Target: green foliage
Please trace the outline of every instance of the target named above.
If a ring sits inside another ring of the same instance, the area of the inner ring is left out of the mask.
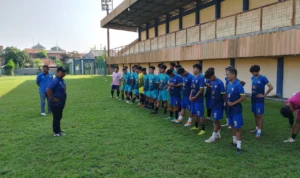
[[[12,75],[10,76],[14,75],[15,64],[14,63],[12,59],[10,59],[6,64],[4,68],[6,72],[7,75]]]
[[[24,66],[25,61],[29,61],[31,59],[29,55],[24,51],[22,51],[15,47],[9,47],[5,48],[2,55],[4,61],[4,65],[5,63],[6,65],[11,58],[15,64],[15,67],[18,68],[23,68]]]
[[[56,57],[54,56],[49,56],[49,57],[52,61],[56,61]]]
[[[42,66],[43,65],[42,61],[38,58],[39,59],[35,59],[34,62],[34,67],[38,68]]]
[[[39,58],[48,58],[47,52],[44,48],[42,51],[36,54],[36,57]]]
[[[59,59],[57,60],[55,61],[57,62],[55,62],[58,67],[64,66],[63,65],[63,64],[61,60]]]
[[[105,56],[103,55],[96,57],[96,61],[98,62],[102,62],[105,61]]]

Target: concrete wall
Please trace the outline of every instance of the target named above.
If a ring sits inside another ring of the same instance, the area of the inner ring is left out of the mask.
[[[165,35],[166,33],[166,25],[164,24],[160,25],[158,27],[158,36]]]
[[[201,24],[204,23],[215,20],[215,5],[214,5],[212,6],[211,6],[207,8],[200,10],[200,22]]]
[[[184,16],[182,22],[183,22],[182,27],[183,25],[183,29],[190,27],[195,26],[195,13],[194,13]]]
[[[180,66],[181,64],[183,68],[190,73],[193,74],[193,65],[197,63],[199,63],[199,61],[180,61]]]
[[[15,69],[14,72],[15,75],[36,75],[40,73],[41,71],[41,70],[34,68],[27,68],[25,69]],[[56,68],[54,69],[51,68],[49,71],[51,74],[55,75],[56,73]],[[2,75],[6,75],[5,70],[3,69],[1,69],[1,73]]]
[[[249,71],[249,70],[251,66],[256,64],[260,65],[261,69],[261,74],[267,77],[270,82],[273,86],[274,87],[273,91],[269,94],[270,96],[275,95],[276,95],[277,75],[277,59],[267,58],[245,58],[243,59],[236,59],[235,64],[235,66],[238,71],[238,78],[246,82],[246,84],[244,87],[246,93],[251,93],[252,82],[251,81],[252,74]]]
[[[170,21],[169,24],[169,31],[170,33],[175,32],[179,30],[179,19],[175,19],[177,20]]]
[[[155,29],[154,28],[150,28],[149,31],[149,37],[150,39],[155,37]]]
[[[300,91],[300,84],[299,80],[300,72],[299,68],[300,64],[300,56],[296,56],[298,57],[285,57],[284,60],[284,69],[283,92],[283,97],[285,98],[289,98],[290,96],[298,91]]]
[[[146,40],[146,31],[142,31],[144,32],[141,32],[141,39],[142,41]]]

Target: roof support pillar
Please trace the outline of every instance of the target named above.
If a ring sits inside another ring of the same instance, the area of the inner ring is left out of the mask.
[[[149,38],[149,23],[146,23],[146,40],[150,39]]]
[[[249,0],[243,0],[243,11],[248,11],[249,9]]]
[[[157,17],[155,20],[155,37],[159,36],[158,35],[158,23],[159,19]]]
[[[200,3],[198,0],[196,3],[196,10],[195,17],[196,15],[195,20],[195,24],[198,25],[200,24]]]
[[[138,30],[138,38],[140,42],[141,40],[141,27],[139,25]]]
[[[165,26],[166,28],[167,29],[165,30],[167,35],[169,32],[169,19],[170,17],[168,13],[166,16]]]
[[[215,0],[215,19],[219,19],[221,17],[220,13],[221,15],[221,0]]]
[[[184,10],[185,9],[181,8],[179,10],[179,30],[182,30],[183,26],[183,14]]]

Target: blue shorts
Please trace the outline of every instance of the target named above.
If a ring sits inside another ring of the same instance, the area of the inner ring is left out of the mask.
[[[188,97],[186,97],[182,99],[181,104],[181,108],[184,109],[189,109],[187,110],[191,111],[191,103]]]
[[[149,92],[149,97],[153,99],[157,99],[158,95],[158,90],[153,90]]]
[[[204,115],[204,104],[198,101],[193,101],[195,102],[191,102],[191,111],[192,115],[196,115],[198,117],[203,117]]]
[[[126,83],[125,88],[125,92],[132,92],[132,88],[131,85],[127,85]]]
[[[137,95],[139,94],[139,89],[134,89],[134,93],[132,94]]]
[[[241,128],[243,125],[243,118],[242,114],[236,114],[232,116],[229,116],[228,121],[230,126],[231,126],[237,129]]]
[[[206,98],[206,107],[207,109],[211,109],[211,98]]]
[[[144,91],[145,96],[148,97],[149,97],[149,91]]]
[[[158,98],[156,98],[160,101],[168,101],[169,96],[168,98],[169,95],[167,90],[161,90],[158,95]]]
[[[224,111],[222,110],[212,110],[212,115],[215,121],[216,120],[217,121],[223,119],[223,115]]]
[[[252,103],[252,111],[254,114],[263,115],[264,113],[264,103]]]
[[[181,106],[181,98],[179,97],[175,97],[171,96],[170,99],[170,106],[173,106],[177,107]]]
[[[111,89],[112,87],[112,90],[119,90],[120,88],[120,86],[118,85],[112,85]]]
[[[122,86],[121,90],[124,91],[125,91],[125,85],[122,85]]]

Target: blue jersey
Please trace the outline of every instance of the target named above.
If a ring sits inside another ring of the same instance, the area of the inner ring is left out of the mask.
[[[166,74],[164,73],[160,73],[158,76],[159,80],[159,89],[162,90],[167,90],[169,79],[170,81],[170,77]]]
[[[150,91],[157,90],[158,89],[157,84],[158,82],[159,84],[158,76],[154,74],[149,74],[149,89]]]
[[[131,78],[134,82],[133,84],[134,88],[135,89],[139,89],[139,82],[138,73],[134,72],[133,71]]]
[[[203,74],[198,75],[200,76],[194,76],[192,82],[191,96],[193,97],[197,95],[197,94],[202,87],[203,90],[204,86],[204,78]],[[194,101],[198,101],[202,103],[203,103],[204,100],[203,93]]]
[[[135,87],[136,81],[135,79],[139,77],[138,76],[136,72],[132,72],[130,75],[131,84],[134,88]]]
[[[144,91],[149,91],[149,76],[150,75],[146,74],[144,76]]]
[[[194,76],[189,73],[187,73],[186,76],[183,77],[183,83],[182,90],[184,99],[185,98],[189,98],[191,91],[192,82],[193,78],[193,77]]]
[[[181,97],[181,92],[180,87],[170,87],[170,96],[173,97]],[[182,84],[183,80],[182,82],[182,77],[176,74],[172,77],[171,76],[169,83],[172,84],[176,85],[181,84]]]
[[[212,100],[211,101],[211,105],[213,110],[223,110],[224,106],[224,101],[223,95],[227,93],[226,92],[225,89],[224,84],[221,80],[217,78],[216,80],[211,82],[211,96]]]
[[[131,74],[128,72],[127,72],[123,74],[123,83],[129,85],[131,85],[132,81],[131,83]]]
[[[41,73],[37,76],[36,81],[36,82],[39,86],[39,91],[42,93],[46,93],[46,89],[49,84],[52,80],[53,79],[53,75],[49,73],[47,75],[43,73]]]
[[[205,98],[206,98],[210,99],[211,97],[211,87],[206,87]],[[211,85],[211,81],[207,79],[205,79],[204,82],[210,85]]]
[[[226,101],[229,102],[234,102],[240,99],[241,95],[245,95],[244,89],[239,80],[235,80],[232,84],[230,81],[227,87],[227,92]],[[227,112],[228,116],[233,116],[237,114],[242,114],[242,104],[240,103],[237,104],[233,106],[229,107],[228,108]]]
[[[265,76],[261,75],[257,77],[254,77],[253,75],[252,80],[252,95],[251,99],[252,103],[264,103],[264,98],[257,98],[257,95],[260,94],[264,95],[265,93],[265,85],[269,84],[269,81]]]
[[[227,90],[227,87],[230,82],[226,76],[225,78],[225,90]],[[238,80],[237,78],[236,80],[240,82],[239,78]]]
[[[47,89],[51,90],[53,93],[53,97],[59,99],[59,101],[57,102],[50,100],[49,101],[49,105],[53,107],[64,107],[67,98],[66,91],[66,84],[64,80],[58,77],[57,77],[51,81],[51,82],[47,87]]]

